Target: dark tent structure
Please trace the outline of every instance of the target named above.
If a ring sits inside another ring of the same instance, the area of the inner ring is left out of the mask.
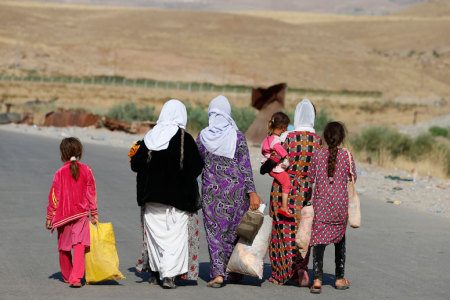
[[[259,111],[259,113],[248,129],[245,134],[248,141],[259,145],[267,135],[267,125],[273,113],[280,111],[284,109],[285,98],[287,86],[286,82],[275,85],[265,89],[261,88],[253,89],[252,96],[251,105]]]

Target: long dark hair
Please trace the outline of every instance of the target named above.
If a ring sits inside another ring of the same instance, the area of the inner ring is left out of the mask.
[[[60,144],[61,160],[64,162],[70,161],[71,157],[75,157],[77,160],[71,160],[70,168],[71,174],[74,179],[78,181],[79,175],[79,170],[77,161],[81,159],[83,150],[83,147],[79,139],[74,137],[69,137],[63,139]]]
[[[328,147],[329,152],[327,168],[327,173],[328,177],[334,177],[336,167],[336,163],[338,150],[338,146],[343,143],[346,135],[346,130],[344,124],[340,122],[330,122],[325,126],[323,135]]]
[[[288,116],[285,113],[281,112],[278,112],[274,113],[268,123],[268,135],[272,135],[273,134],[273,130],[281,126],[288,126],[290,122],[290,120]]]

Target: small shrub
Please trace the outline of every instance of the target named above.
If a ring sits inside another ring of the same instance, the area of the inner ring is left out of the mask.
[[[114,119],[126,122],[139,121],[156,121],[157,117],[155,114],[155,107],[147,105],[139,108],[133,103],[129,103],[122,105],[117,105],[108,110],[105,116]]]
[[[416,161],[422,156],[428,154],[432,151],[436,144],[435,140],[431,134],[422,134],[420,135],[414,139],[410,153],[409,153],[411,158]]]
[[[316,116],[315,121],[315,129],[317,134],[318,132],[318,135],[322,135],[323,130],[327,123],[328,123],[332,120],[328,111],[326,108],[322,108]]]
[[[444,151],[445,153],[446,161],[447,175],[450,176],[450,149],[449,147],[445,147]]]
[[[359,134],[355,135],[351,140],[351,144],[355,147],[355,150],[360,151],[366,151],[370,153],[378,153],[380,148],[386,148],[394,158],[400,155],[405,154],[409,154],[413,143],[411,138],[408,137],[388,128],[382,127],[371,127],[364,130]]]
[[[436,126],[432,126],[434,127],[429,128],[429,133],[430,131],[431,135],[435,136],[450,137],[449,135],[449,131],[448,129]]]
[[[202,129],[208,126],[209,121],[208,117],[208,113],[205,106],[198,106],[194,107],[189,103],[185,103],[186,108],[187,112],[188,121],[187,123],[188,131],[197,133],[201,131]]]
[[[435,50],[433,50],[433,56],[436,58],[440,58],[440,54]]]
[[[236,108],[237,107],[232,107],[232,117],[234,120],[237,126],[241,132],[245,133],[256,117],[256,113],[254,108],[247,106],[246,107]]]

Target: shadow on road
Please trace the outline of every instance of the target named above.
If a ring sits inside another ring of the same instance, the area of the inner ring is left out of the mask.
[[[58,280],[62,282],[64,282],[63,277],[62,279],[62,274],[61,272],[57,272],[53,274],[48,277],[49,279],[53,279]]]
[[[210,278],[210,263],[208,262],[201,262],[199,265],[199,277],[206,282],[208,282],[213,278]],[[266,281],[264,276],[262,280],[258,278],[249,276],[244,276],[243,280],[239,282],[233,284],[242,285],[261,286],[262,282]],[[271,271],[267,272],[267,268],[271,269],[270,268],[270,264],[264,264],[264,274],[268,276],[270,276],[270,272]],[[230,284],[229,280],[225,283]]]
[[[129,270],[127,271],[132,272],[136,275],[135,276],[141,279],[141,281],[136,281],[136,283],[139,283],[148,282],[150,275],[148,272],[143,272],[139,273],[136,269],[135,267],[131,267],[127,269]]]
[[[89,285],[112,285],[110,286],[117,285],[123,285],[118,282],[114,280],[110,280],[112,281],[105,281],[97,283],[92,283]],[[61,272],[57,272],[47,277],[50,279],[58,280],[59,281],[64,282],[63,277],[62,279],[62,274]],[[85,279],[84,277],[81,281],[84,286],[86,283]]]
[[[136,281],[136,283],[141,283],[148,282],[150,276],[149,272],[143,272],[141,273],[137,272],[136,268],[134,267],[130,267],[132,268],[128,268],[129,273],[130,272],[132,272],[136,275],[134,276],[141,278],[141,281]],[[179,279],[181,280],[176,280],[176,285],[179,286],[193,286],[197,285],[197,281],[191,280],[187,280]]]
[[[123,286],[123,284],[119,283],[120,282],[113,280],[109,280],[111,281],[104,281],[96,283],[90,283],[89,285],[106,286]]]
[[[208,282],[211,280],[210,277],[210,263],[208,262],[200,262],[199,265],[199,278],[206,282]]]

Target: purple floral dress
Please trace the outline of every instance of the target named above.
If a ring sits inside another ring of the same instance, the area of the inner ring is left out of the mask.
[[[238,131],[236,149],[235,155],[233,159],[215,155],[209,152],[201,142],[198,136],[197,143],[201,155],[205,164],[202,174],[202,208],[205,228],[210,257],[210,277],[213,278],[220,276],[227,278],[226,267],[233,250],[237,242],[236,228],[245,212],[249,209],[249,200],[248,193],[255,192],[252,169],[246,140],[243,134]]]

